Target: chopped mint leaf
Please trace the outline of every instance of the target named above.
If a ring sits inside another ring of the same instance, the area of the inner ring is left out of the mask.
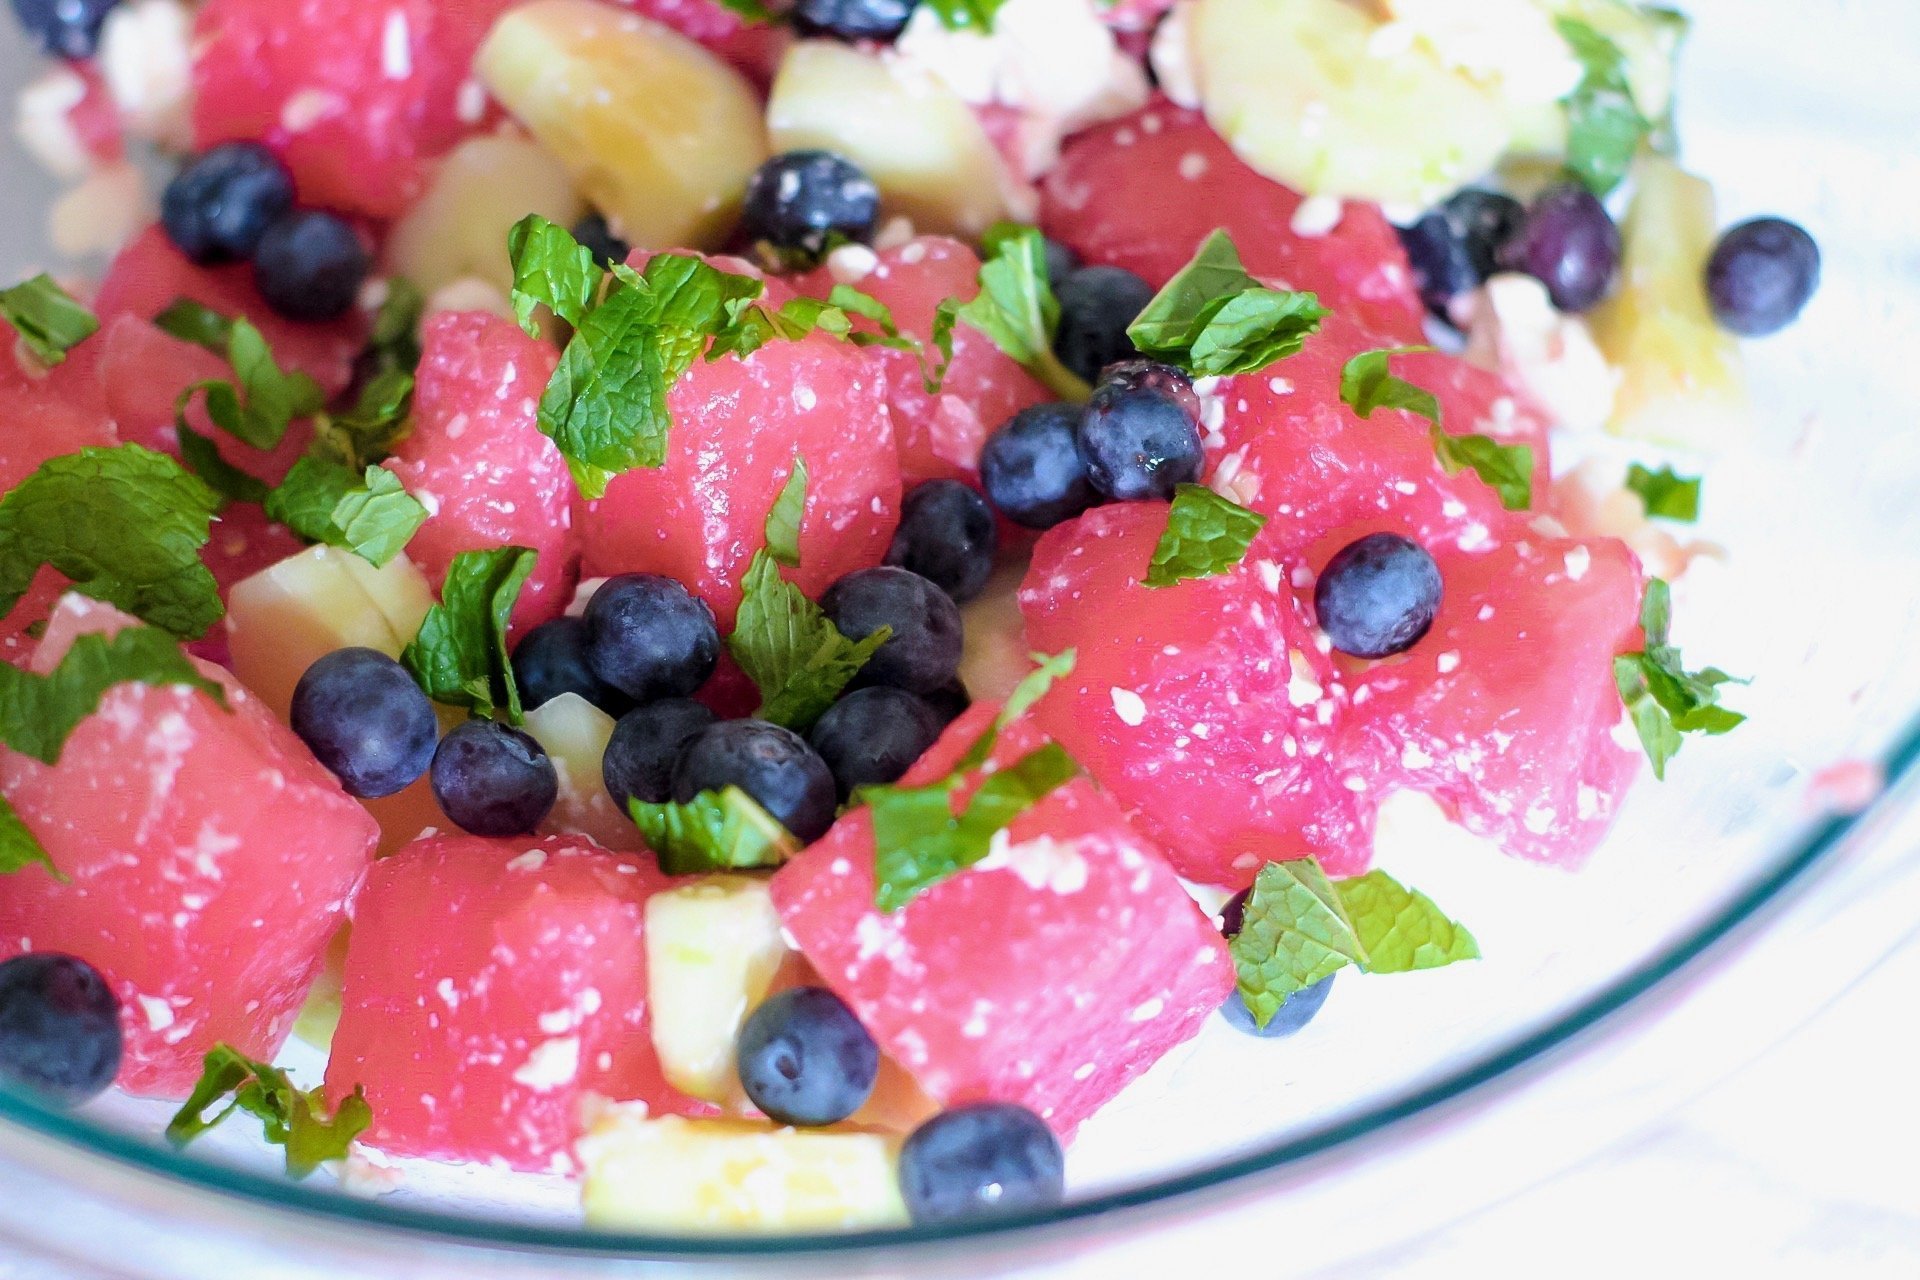
[[[992,849],[994,838],[1029,808],[1079,773],[1078,766],[1058,744],[1048,743],[985,777],[960,814],[953,813],[953,799],[967,771],[959,771],[937,782],[917,787],[884,786],[863,788],[857,799],[871,810],[875,847],[875,905],[884,912],[896,911],[925,889],[983,860]]]
[[[39,566],[50,565],[73,581],[76,588],[177,635],[197,639],[223,612],[216,582],[199,557],[220,499],[206,484],[168,457],[136,444],[86,449],[48,460],[0,500],[0,614],[12,608],[26,592]]]
[[[1267,288],[1246,272],[1234,244],[1225,231],[1215,231],[1187,264],[1153,298],[1128,328],[1128,334],[1142,355],[1171,363],[1199,376],[1219,376],[1256,371],[1298,351],[1328,313],[1314,294]]]
[[[1689,524],[1698,519],[1701,484],[1701,478],[1679,476],[1670,466],[1654,472],[1636,463],[1630,466],[1625,487],[1642,499],[1648,517],[1661,518]]]
[[[61,363],[72,348],[99,330],[100,322],[91,311],[68,294],[45,273],[0,291],[0,317],[13,327],[20,339],[43,365],[51,366]]]
[[[1595,195],[1605,196],[1618,186],[1652,127],[1633,99],[1626,56],[1611,39],[1587,23],[1565,16],[1554,19],[1556,28],[1583,67],[1582,79],[1562,102],[1568,121],[1567,169]]]
[[[191,298],[179,297],[152,320],[155,326],[172,336],[206,349],[224,357],[232,323],[227,316]]]
[[[1449,476],[1471,467],[1499,497],[1508,510],[1527,510],[1531,504],[1534,457],[1531,446],[1504,444],[1486,435],[1451,435],[1442,429],[1440,403],[1430,392],[1389,373],[1388,360],[1393,355],[1426,351],[1428,347],[1399,347],[1366,351],[1351,357],[1341,369],[1340,396],[1362,419],[1370,419],[1376,408],[1402,409],[1428,420],[1430,435],[1437,460]]]
[[[1424,893],[1407,889],[1383,871],[1375,870],[1362,876],[1333,882],[1345,914],[1364,951],[1364,966],[1369,973],[1394,973],[1436,968],[1481,956],[1473,935],[1443,913]]]
[[[1150,589],[1170,586],[1187,579],[1202,578],[1225,573],[1239,565],[1256,536],[1267,522],[1267,517],[1239,506],[1202,485],[1180,484],[1171,503],[1167,528],[1157,543],[1144,582]]]
[[[1746,683],[1713,667],[1693,673],[1686,672],[1678,649],[1669,643],[1670,591],[1667,583],[1657,578],[1647,581],[1640,620],[1645,637],[1643,650],[1618,656],[1613,660],[1616,685],[1657,778],[1663,780],[1666,764],[1679,750],[1688,732],[1715,736],[1729,732],[1745,720],[1744,716],[1719,705],[1719,687],[1728,683]]]
[[[926,4],[948,30],[965,30],[988,35],[993,30],[994,20],[1005,0],[926,0]]]
[[[955,306],[953,318],[982,333],[1064,400],[1085,401],[1092,389],[1057,359],[1051,347],[1059,318],[1058,304],[1049,281],[1042,235],[1037,228],[999,222],[981,240],[985,257],[979,272],[979,291],[972,300]],[[934,340],[943,353],[942,373],[950,356],[950,329],[942,336],[937,313]]]
[[[511,724],[522,724],[522,710],[506,639],[509,618],[524,583],[534,566],[537,552],[527,548],[510,546],[455,555],[441,591],[441,602],[430,609],[416,637],[401,654],[401,661],[431,699],[444,705],[465,707],[485,718],[504,708]]]
[[[1072,673],[1077,661],[1077,649],[1070,648],[1055,655],[1034,652],[1030,656],[1037,666],[1019,681],[1005,700],[995,723],[996,731],[1019,719],[1052,688],[1052,684]]]
[[[266,496],[266,513],[304,539],[352,551],[377,568],[382,567],[399,554],[429,515],[423,505],[405,491],[397,476],[383,467],[371,464],[359,471],[319,454],[309,454],[296,461],[281,484]]]
[[[56,879],[64,883],[70,880],[60,871],[38,839],[20,818],[17,812],[4,796],[0,796],[0,877],[34,865],[41,866]]]
[[[416,369],[421,355],[419,329],[425,310],[426,300],[417,286],[404,277],[392,276],[385,280],[385,295],[376,311],[369,335],[367,348],[381,374],[398,371],[410,374]]]
[[[182,1147],[240,1110],[261,1120],[266,1141],[284,1148],[286,1171],[295,1178],[305,1177],[325,1161],[346,1157],[353,1140],[372,1123],[372,1111],[359,1086],[329,1114],[323,1088],[300,1090],[282,1068],[246,1057],[225,1043],[218,1043],[204,1056],[202,1077],[166,1127],[167,1138]],[[209,1118],[208,1109],[230,1096],[231,1101]]]
[[[155,323],[172,335],[200,345],[227,359],[235,374],[233,382],[216,380],[193,384],[180,393],[175,418],[184,423],[186,410],[196,394],[203,394],[206,412],[215,425],[247,444],[266,451],[277,446],[294,418],[313,416],[324,406],[324,397],[308,374],[282,371],[263,335],[244,317],[228,318],[188,299],[180,299],[163,311]]]
[[[212,439],[195,430],[183,420],[175,423],[182,462],[186,469],[207,483],[210,488],[223,499],[259,504],[265,502],[270,492],[268,485],[225,460]]]
[[[765,533],[768,554],[779,564],[788,567],[796,567],[800,564],[799,535],[804,511],[808,481],[808,473],[803,459],[796,455],[791,470],[766,520]]]
[[[408,428],[415,382],[412,374],[395,366],[376,375],[362,389],[354,407],[346,412],[316,416],[313,452],[357,471],[386,458]]]
[[[884,626],[857,643],[844,637],[816,604],[783,578],[774,557],[764,550],[755,554],[743,581],[743,596],[727,646],[735,660],[760,690],[762,701],[755,715],[803,733],[834,701],[892,632]]]
[[[509,230],[508,250],[514,273],[511,296],[516,319],[529,336],[539,337],[540,329],[534,318],[535,309],[542,304],[567,323],[577,327],[592,306],[605,274],[596,264],[590,250],[580,244],[570,232],[538,214],[529,214]]]
[[[928,344],[938,359],[923,358],[923,385],[927,394],[936,396],[940,392],[953,358],[953,333],[961,304],[955,298],[946,298],[935,309]]]
[[[630,798],[629,813],[650,848],[656,853],[662,871],[673,876],[736,869],[769,868],[780,866],[798,850],[798,842],[744,790],[731,785],[719,790],[702,791],[687,802],[652,803]]]
[[[819,330],[841,338],[851,337],[851,321],[845,311],[817,298],[795,297],[773,312],[759,305],[747,307],[736,322],[727,325],[716,333],[707,351],[707,359],[714,360],[729,354],[745,357],[775,339],[795,341]]]
[[[721,6],[739,15],[750,23],[764,23],[772,21],[775,15],[759,0],[716,0]]]

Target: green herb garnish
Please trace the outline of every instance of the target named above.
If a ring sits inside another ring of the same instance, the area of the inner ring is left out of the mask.
[[[1203,244],[1193,259],[1160,290],[1128,328],[1128,335],[1142,355],[1176,365],[1197,376],[1221,376],[1256,371],[1299,351],[1328,313],[1314,294],[1268,288],[1247,273],[1229,235],[1216,230]]]
[[[1729,683],[1746,683],[1712,667],[1693,673],[1686,672],[1678,649],[1668,642],[1671,606],[1669,585],[1656,577],[1646,584],[1641,613],[1644,649],[1614,657],[1615,683],[1657,778],[1664,779],[1665,766],[1683,744],[1685,734],[1723,735],[1742,723],[1746,717],[1719,705],[1719,687]]]
[[[166,1127],[166,1138],[182,1147],[240,1110],[261,1120],[266,1141],[284,1148],[286,1170],[292,1177],[304,1177],[326,1161],[346,1157],[353,1139],[369,1127],[373,1114],[360,1086],[329,1113],[323,1088],[301,1091],[281,1068],[246,1057],[223,1042],[205,1054],[202,1077]],[[209,1118],[207,1110],[230,1095],[229,1102]]]

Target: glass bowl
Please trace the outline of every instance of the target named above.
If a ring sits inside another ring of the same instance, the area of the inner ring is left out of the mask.
[[[1873,772],[1899,785],[1920,755],[1920,664],[1909,660],[1920,624],[1920,440],[1909,423],[1908,345],[1920,329],[1920,253],[1901,202],[1862,195],[1914,189],[1920,11],[1894,0],[1837,5],[1811,25],[1797,4],[1697,0],[1679,91],[1686,161],[1716,183],[1723,222],[1775,211],[1807,224],[1825,252],[1824,286],[1796,328],[1748,348],[1756,417],[1751,443],[1710,461],[1699,537],[1727,550],[1699,560],[1676,586],[1676,639],[1693,659],[1754,677],[1729,700],[1751,718],[1732,736],[1688,744],[1662,784],[1644,778],[1605,847],[1578,876],[1495,858],[1466,839],[1421,827],[1383,863],[1468,922],[1487,956],[1483,962],[1383,981],[1347,980],[1308,1033],[1281,1043],[1241,1037],[1218,1019],[1085,1125],[1069,1156],[1070,1200],[1057,1210],[970,1226],[811,1237],[697,1238],[585,1232],[566,1183],[414,1168],[376,1195],[372,1176],[287,1182],[273,1153],[232,1126],[182,1153],[157,1140],[169,1107],[111,1095],[73,1114],[0,1093],[0,1231],[67,1267],[50,1275],[339,1274],[356,1265],[380,1274],[491,1276],[615,1273],[640,1260],[793,1273],[965,1272],[985,1257],[1060,1258],[1097,1240],[1152,1231],[1222,1201],[1257,1199],[1279,1219],[1313,1180],[1420,1144],[1465,1101],[1494,1101],[1570,1041],[1606,1045],[1653,992],[1736,931],[1793,900],[1848,852],[1884,846],[1891,817],[1912,810],[1907,787],[1892,784],[1863,816],[1835,813],[1836,781]],[[53,185],[8,143],[0,250],[9,279],[48,261],[41,229]],[[35,64],[10,31],[0,39],[0,80],[17,88]],[[1651,460],[1654,450],[1607,443],[1601,451]],[[1551,1151],[1562,1135],[1547,1131],[1531,1141]]]

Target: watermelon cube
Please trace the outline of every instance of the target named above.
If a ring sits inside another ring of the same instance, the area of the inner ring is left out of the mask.
[[[800,952],[922,1088],[942,1104],[991,1099],[1023,1103],[1064,1136],[1171,1048],[1192,1036],[1235,984],[1224,942],[1155,847],[1129,827],[1114,804],[1084,777],[1065,784],[1023,813],[985,860],[921,893],[891,915],[874,907],[873,838],[869,811],[857,809],[773,878],[774,903]],[[927,782],[949,770],[998,710],[979,703],[907,774],[907,783]],[[1002,732],[991,763],[1007,764],[1045,741],[1036,724],[1024,719]]]
[[[373,821],[262,704],[216,667],[201,662],[201,673],[222,682],[230,711],[198,692],[133,684],[115,687],[71,735],[56,767],[10,752],[0,754],[0,788],[70,882],[61,883],[36,866],[0,878],[0,954],[53,949],[80,955],[107,974],[122,1005],[127,1048],[118,1083],[141,1095],[184,1096],[200,1075],[202,1056],[219,1040],[262,1060],[274,1056],[288,1033],[378,835]],[[29,666],[41,674],[52,669],[77,635],[115,632],[133,621],[105,604],[70,594],[55,611]]]
[[[539,554],[533,572],[521,590],[512,618],[515,634],[561,613],[572,595],[580,555],[571,517],[577,491],[560,451],[537,427],[537,405],[559,357],[551,345],[526,336],[513,322],[482,312],[441,312],[430,317],[424,325],[412,429],[387,465],[432,514],[409,543],[408,553],[438,588],[457,553],[506,545],[530,546]]]
[[[649,859],[612,854],[582,836],[492,840],[466,836],[427,836],[375,864],[356,897],[343,977],[342,1010],[326,1074],[328,1093],[337,1098],[364,1085],[375,1120],[362,1142],[391,1154],[493,1163],[523,1170],[572,1171],[572,1143],[581,1126],[580,1105],[588,1095],[646,1103],[655,1113],[712,1114],[711,1107],[667,1086],[650,1037],[644,920],[645,900],[669,883]]]

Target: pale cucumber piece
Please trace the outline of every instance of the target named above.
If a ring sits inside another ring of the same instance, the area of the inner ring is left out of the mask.
[[[404,277],[430,296],[456,281],[476,279],[495,285],[503,295],[512,287],[513,270],[505,248],[510,227],[530,212],[563,226],[572,226],[587,209],[561,162],[529,139],[501,135],[469,139],[439,163],[429,189],[394,227],[388,239],[385,259],[390,272]]]

